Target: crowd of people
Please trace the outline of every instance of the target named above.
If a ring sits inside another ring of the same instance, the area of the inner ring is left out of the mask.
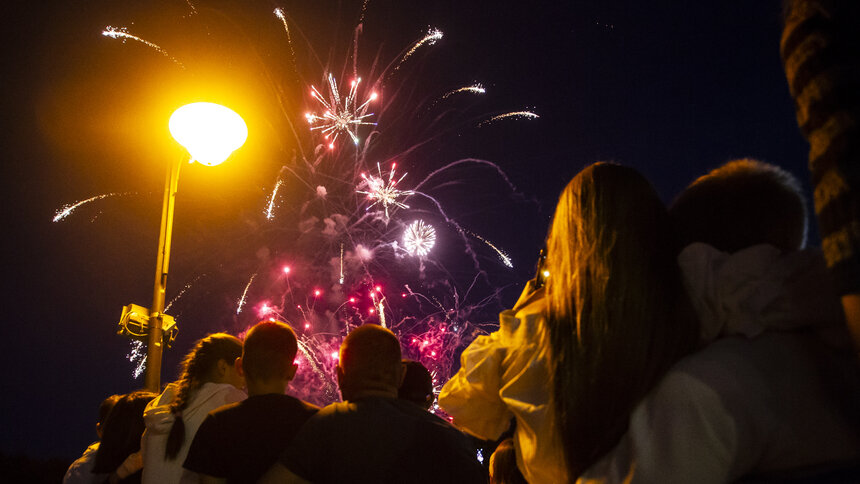
[[[297,336],[287,324],[267,321],[251,327],[243,341],[222,333],[202,338],[183,361],[180,378],[159,395],[141,391],[107,398],[99,408],[98,441],[69,468],[64,483],[100,482],[426,483],[589,483],[860,482],[860,230],[858,180],[857,46],[845,42],[846,18],[858,18],[856,4],[820,0],[788,1],[781,49],[801,128],[810,141],[815,204],[824,250],[805,247],[810,216],[797,179],[776,166],[750,159],[733,160],[697,178],[666,207],[642,173],[615,163],[596,163],[579,172],[562,192],[547,235],[544,261],[512,309],[500,313],[498,331],[477,338],[463,352],[459,371],[442,387],[437,403],[452,418],[450,423],[428,411],[434,400],[432,377],[420,363],[403,361],[398,337],[380,325],[366,324],[348,333],[340,349],[336,376],[343,401],[320,408],[285,394],[296,372]],[[486,470],[476,456],[476,439],[494,443]]]

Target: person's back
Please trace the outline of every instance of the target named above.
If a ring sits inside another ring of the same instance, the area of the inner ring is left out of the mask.
[[[397,399],[372,397],[355,401],[334,403],[324,408],[310,420],[281,460],[282,464],[295,473],[315,483],[365,482],[392,483],[480,482],[484,475],[477,461],[476,452],[467,439],[456,429],[445,421],[410,402]]]
[[[205,476],[209,482],[254,483],[273,464],[286,446],[291,442],[301,426],[317,411],[317,407],[285,394],[285,389],[297,370],[293,362],[297,351],[295,333],[283,323],[263,322],[254,326],[247,334],[241,359],[237,363],[237,368],[246,378],[249,396],[246,400],[219,408],[209,413],[198,430],[184,463],[185,469]]]
[[[388,330],[374,325],[365,325],[349,333],[341,348],[338,369],[338,382],[345,401],[326,406],[308,421],[262,482],[309,482],[320,483],[363,482],[388,483],[485,482],[486,478],[469,439],[448,423],[411,402],[396,398],[402,374],[400,346],[396,336]]]
[[[142,479],[143,484],[158,484],[166,482],[197,482],[196,475],[184,470],[182,466],[194,437],[198,429],[209,412],[222,406],[244,400],[247,396],[240,388],[244,387],[244,379],[239,378],[234,366],[242,351],[242,342],[231,335],[216,332],[198,341],[182,362],[179,380],[168,385],[159,397],[148,404],[144,412],[144,418],[147,428],[143,435],[144,463]]]
[[[727,482],[743,478],[790,478],[860,459],[857,419],[858,369],[850,351],[837,297],[828,284],[823,258],[814,250],[798,250],[803,243],[805,213],[801,196],[790,176],[775,167],[746,159],[729,164],[698,180],[676,200],[672,210],[687,246],[678,257],[685,285],[700,322],[704,348],[680,361],[632,414],[628,434],[611,454],[587,473],[586,477],[615,482],[633,476],[632,482]],[[732,217],[733,210],[745,210],[745,217]]]

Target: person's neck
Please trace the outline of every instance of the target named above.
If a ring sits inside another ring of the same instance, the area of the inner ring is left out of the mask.
[[[249,397],[270,394],[284,394],[289,383],[289,380],[282,380],[278,379],[262,381],[254,381],[246,378],[246,383]]]
[[[351,401],[367,398],[385,398],[396,399],[398,395],[397,389],[391,389],[373,388],[371,389],[359,389],[355,391],[349,392],[344,396],[344,400]]]

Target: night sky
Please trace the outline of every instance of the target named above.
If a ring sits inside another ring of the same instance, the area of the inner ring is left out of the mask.
[[[280,4],[299,26],[293,38],[307,39],[323,64],[343,65],[344,48],[349,46],[362,1],[199,2],[200,11],[222,19],[207,31],[183,32],[186,2],[91,1],[75,3],[51,1],[3,8],[3,206],[4,260],[0,397],[0,453],[74,459],[93,439],[97,405],[106,395],[134,390],[143,384],[131,377],[127,340],[114,334],[123,304],[149,305],[165,167],[175,153],[165,126],[171,109],[192,96],[211,96],[248,111],[249,141],[221,170],[186,164],[180,180],[168,300],[220,260],[219,271],[247,278],[248,268],[229,265],[238,251],[254,254],[253,237],[244,236],[281,166],[273,100],[246,65],[253,60],[287,76],[285,43],[271,9]],[[693,178],[730,159],[748,156],[777,164],[796,174],[808,189],[805,144],[799,134],[779,58],[780,2],[683,2],[589,1],[543,2],[370,0],[360,43],[360,59],[390,59],[433,26],[445,32],[444,39],[411,58],[415,96],[429,97],[479,80],[488,94],[459,111],[443,137],[424,152],[433,167],[468,156],[496,162],[518,188],[513,195],[489,171],[463,172],[461,182],[440,190],[440,199],[458,222],[510,252],[514,270],[491,269],[493,280],[503,290],[501,306],[513,304],[520,284],[529,278],[556,198],[569,179],[588,163],[601,160],[625,163],[643,171],[667,202]],[[211,331],[238,331],[228,306],[238,291],[201,279],[193,285],[180,310],[187,318],[175,347],[165,354],[162,382],[173,380],[178,360],[194,340]],[[139,44],[118,42],[100,35],[106,25],[124,26],[182,59],[193,59],[196,75],[178,74],[170,60]],[[65,204],[103,193],[133,193],[92,203],[60,223],[52,223],[54,212]],[[538,120],[507,120],[475,129],[475,124],[490,115],[525,109],[539,113]],[[427,135],[391,117],[392,137],[407,145]],[[470,272],[467,267],[448,267],[455,276]],[[428,173],[428,168],[410,168],[410,173]],[[252,44],[259,57],[248,56]]]

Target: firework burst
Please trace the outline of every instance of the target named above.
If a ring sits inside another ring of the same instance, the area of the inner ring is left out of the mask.
[[[436,240],[436,231],[433,226],[427,224],[422,220],[417,220],[408,226],[403,235],[403,245],[407,252],[411,255],[419,257],[424,257],[429,254],[430,250],[434,247]]]
[[[358,86],[361,82],[361,78],[352,81],[347,95],[341,100],[336,81],[333,75],[329,73],[328,78],[329,95],[327,100],[316,87],[311,86],[311,96],[325,109],[322,114],[307,113],[305,116],[313,131],[320,130],[330,149],[334,148],[336,140],[341,133],[347,134],[356,146],[360,143],[357,133],[357,128],[362,125],[376,125],[376,123],[365,120],[374,114],[367,112],[369,104],[377,98],[377,93],[372,92],[362,104],[358,105],[356,99]]]
[[[386,220],[390,217],[389,210],[389,206],[393,206],[405,209],[410,207],[397,199],[404,198],[414,194],[414,190],[401,190],[397,188],[397,184],[407,175],[405,173],[395,180],[395,172],[396,164],[393,162],[386,181],[383,175],[380,165],[377,162],[377,168],[379,173],[379,177],[371,175],[361,174],[363,181],[362,185],[366,186],[368,190],[357,190],[357,193],[366,194],[368,199],[373,201],[367,208],[367,210],[378,204],[383,205]]]

